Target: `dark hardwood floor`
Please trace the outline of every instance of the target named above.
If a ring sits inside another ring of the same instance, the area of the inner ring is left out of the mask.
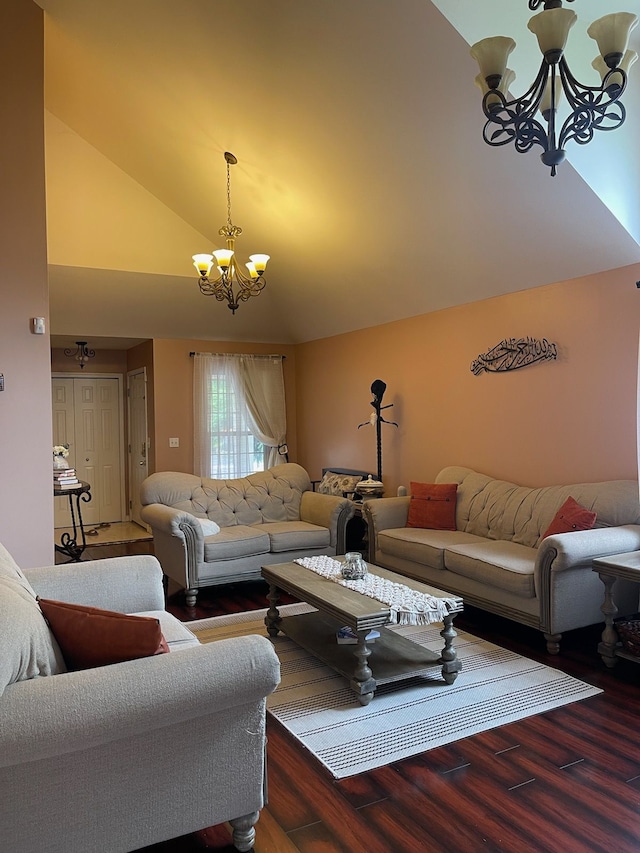
[[[453,743],[388,766],[344,780],[335,780],[275,721],[268,716],[269,805],[263,810],[257,829],[256,853],[478,853],[638,853],[640,849],[640,666],[622,659],[613,671],[606,670],[597,653],[600,625],[565,634],[561,656],[547,656],[542,636],[535,631],[467,607],[455,625],[602,688],[603,694]],[[265,584],[258,582],[200,591],[197,608],[186,608],[181,592],[170,596],[167,607],[180,619],[187,620],[267,606]],[[145,849],[145,853],[194,853],[205,850],[232,853],[230,834],[224,825]],[[152,551],[151,542],[134,545],[87,548],[85,559]]]

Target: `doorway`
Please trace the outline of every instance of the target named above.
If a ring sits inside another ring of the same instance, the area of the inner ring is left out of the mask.
[[[53,443],[69,446],[68,464],[76,469],[78,478],[90,484],[92,499],[81,508],[85,526],[122,521],[126,514],[124,510],[123,441],[122,382],[120,377],[94,376],[68,378],[59,376],[52,379]],[[54,498],[54,527],[68,527],[71,523],[68,498],[62,496]]]

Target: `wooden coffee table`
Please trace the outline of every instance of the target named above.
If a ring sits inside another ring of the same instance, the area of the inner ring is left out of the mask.
[[[301,646],[348,679],[361,704],[366,705],[370,702],[378,685],[410,678],[440,665],[443,681],[452,684],[461,668],[453,643],[456,633],[453,627],[453,619],[463,608],[463,599],[369,563],[370,572],[425,594],[453,599],[457,604],[444,619],[441,633],[445,646],[439,655],[385,628],[390,622],[390,608],[381,602],[329,580],[294,562],[262,566],[262,575],[270,586],[268,597],[270,604],[265,620],[268,633],[273,638],[281,631]],[[317,612],[281,618],[277,607],[280,589],[317,608]],[[349,626],[358,634],[358,643],[353,645],[336,643],[336,631],[343,626]],[[366,635],[372,629],[379,630],[380,637],[367,645]]]

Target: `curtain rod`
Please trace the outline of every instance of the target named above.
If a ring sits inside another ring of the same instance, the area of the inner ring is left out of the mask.
[[[196,355],[227,356],[229,355],[234,356],[257,358],[277,358],[286,359],[286,355],[276,354],[258,354],[236,353],[231,353],[197,352],[191,351],[189,354],[190,358]]]

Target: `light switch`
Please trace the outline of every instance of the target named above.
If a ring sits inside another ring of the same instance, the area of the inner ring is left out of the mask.
[[[175,448],[179,447],[179,438],[175,437],[171,438],[170,436],[169,441],[169,447],[175,447]]]

